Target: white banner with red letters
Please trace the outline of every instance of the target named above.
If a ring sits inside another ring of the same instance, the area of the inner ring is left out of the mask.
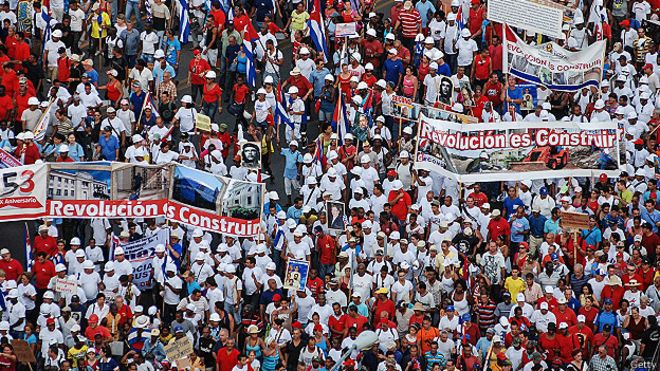
[[[46,209],[46,201],[48,185],[47,178],[48,169],[46,165],[40,164],[5,168],[0,170],[0,221],[33,219],[43,215]]]
[[[450,176],[462,182],[505,181],[557,178],[567,176],[591,176],[605,173],[611,176],[618,176],[620,171],[621,158],[626,152],[621,150],[620,131],[614,122],[584,124],[567,122],[527,122],[464,124],[432,119],[422,116],[419,122],[417,132],[417,146],[415,156],[415,168],[436,172],[446,176]]]

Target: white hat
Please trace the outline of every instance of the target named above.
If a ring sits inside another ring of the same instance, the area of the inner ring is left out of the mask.
[[[165,252],[166,250],[165,251],[165,246],[162,244],[157,244],[155,248],[155,252]]]
[[[429,66],[430,69],[433,70],[437,70],[439,66],[438,65],[436,62],[431,62]]]
[[[402,152],[401,150],[399,157],[402,158],[409,158],[410,155],[408,151],[404,150]]]
[[[640,99],[649,99],[650,97],[649,93],[645,92],[642,92],[640,95]]]
[[[351,58],[356,60],[359,64],[361,61],[361,55],[357,52],[355,52],[351,54]]]
[[[296,86],[291,86],[288,91],[289,94],[298,94],[299,90]]]
[[[30,97],[28,100],[28,105],[36,105],[38,106],[40,102],[38,98],[34,97]]]
[[[325,82],[326,81],[334,82],[334,78],[332,74],[327,74],[324,78]]]
[[[215,79],[217,76],[215,72],[216,71],[210,70],[206,72],[205,77],[205,78],[210,79]]]
[[[398,53],[397,49],[393,48],[389,49],[388,53],[390,54],[397,55]]]
[[[116,247],[114,251],[114,255],[123,255],[125,253],[123,248],[121,247]]]
[[[359,82],[359,83],[357,87],[358,90],[362,90],[369,89],[369,88],[366,82],[363,81]]]
[[[270,191],[268,194],[270,200],[276,201],[280,199],[278,194],[277,191]]]
[[[456,14],[454,13],[449,13],[446,18],[448,22],[449,21],[455,21],[456,19]]]
[[[106,263],[104,267],[104,271],[107,272],[113,271],[115,269],[114,267],[114,263],[111,261],[110,261]]]
[[[46,291],[43,295],[43,298],[46,299],[54,299],[54,293],[51,291],[50,290]]]
[[[540,305],[540,309],[543,310],[543,309],[548,310],[549,306],[548,308],[548,303],[544,301],[544,303],[543,301]]]
[[[0,255],[3,255],[8,254],[11,252],[6,248],[2,248],[0,251]]]
[[[205,254],[202,252],[197,252],[195,260],[198,261],[204,261],[206,258],[206,254]]]
[[[226,272],[229,273],[236,273],[236,268],[233,264],[229,264],[226,268]]]
[[[379,79],[376,83],[375,85],[383,89],[385,89],[387,85],[386,81],[383,79]],[[348,135],[351,133],[347,134]]]
[[[465,38],[467,38],[471,36],[471,33],[469,29],[467,28],[463,28],[461,31],[461,36]]]
[[[134,327],[142,329],[146,328],[149,322],[149,317],[144,315],[140,315],[135,321],[135,323]]]
[[[192,237],[197,238],[202,237],[204,233],[202,229],[200,228],[196,228],[193,232]]]
[[[330,167],[327,172],[327,175],[330,177],[335,177],[337,174],[337,172],[335,168],[334,167]]]
[[[211,321],[219,322],[220,321],[220,317],[218,313],[212,313],[209,318],[210,322]]]
[[[18,296],[18,290],[16,289],[11,289],[8,294],[7,297],[10,298],[17,298]]]
[[[294,67],[290,73],[290,75],[299,75],[301,74],[301,70],[298,67]]]
[[[632,111],[627,114],[627,119],[637,119],[638,117],[636,112],[634,111]]]
[[[577,316],[577,320],[578,324],[579,322],[583,322],[584,323],[586,321],[586,317],[583,315],[581,314]]]
[[[52,37],[61,38],[63,35],[61,30],[57,29],[58,30],[54,30],[51,35]]]
[[[94,264],[93,262],[89,260],[85,260],[82,265],[82,268],[85,269],[92,269],[94,268]]]
[[[425,44],[434,44],[435,42],[433,38],[429,36],[425,38],[424,41]]]
[[[136,306],[135,307],[134,313],[135,312],[141,313],[144,312],[144,309],[142,305],[138,305]]]
[[[189,95],[184,95],[181,99],[181,103],[192,103],[192,97]]]
[[[412,134],[412,128],[408,126],[409,127],[405,127],[403,130],[403,133],[408,134]]]
[[[370,157],[366,154],[361,157],[361,164],[370,163],[371,161]]]
[[[393,33],[388,33],[385,37],[386,40],[395,40],[396,37],[395,36]]]
[[[560,322],[558,328],[561,329],[568,329],[568,324],[565,322]]]
[[[327,156],[328,160],[332,160],[338,158],[338,155],[336,151],[332,150],[328,152]]]
[[[64,264],[60,263],[59,263],[55,266],[55,270],[57,273],[66,271],[66,266]]]
[[[370,29],[366,31],[366,34],[369,36],[376,37],[377,35],[376,30],[374,29]]]
[[[400,233],[397,231],[392,231],[390,234],[389,238],[392,240],[399,240],[400,238]]]
[[[160,59],[165,57],[165,54],[163,50],[161,49],[159,49],[155,51],[154,56],[155,59]]]
[[[277,219],[282,219],[286,220],[287,218],[286,212],[282,210],[277,213]]]
[[[309,49],[307,47],[303,47],[299,50],[299,54],[304,55],[309,55],[310,53]]]
[[[357,75],[352,76],[349,80],[349,82],[352,82],[359,83],[359,79]]]
[[[595,102],[594,107],[596,109],[601,109],[605,107],[604,101],[601,99],[599,99]]]
[[[274,270],[272,271],[276,270],[276,266],[274,262],[269,262],[266,266],[266,270]]]
[[[274,81],[273,77],[269,75],[270,76],[266,76],[263,81],[265,85],[266,84],[273,84],[274,82]]]
[[[303,162],[308,164],[313,162],[313,156],[309,153],[308,153],[303,156]]]

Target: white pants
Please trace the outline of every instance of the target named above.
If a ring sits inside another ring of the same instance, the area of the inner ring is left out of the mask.
[[[211,68],[215,68],[217,67],[218,53],[218,49],[207,49],[207,53],[206,54],[207,60],[211,67]]]
[[[287,125],[286,128],[285,133],[285,137],[287,142],[291,142],[293,139],[300,140],[301,138],[300,134],[300,130],[301,124],[299,123],[294,123],[294,127],[292,129],[291,127]]]
[[[290,179],[285,177],[284,180],[285,192],[287,196],[291,196],[292,194],[292,188],[296,190],[297,192],[300,188],[300,185],[297,179]]]

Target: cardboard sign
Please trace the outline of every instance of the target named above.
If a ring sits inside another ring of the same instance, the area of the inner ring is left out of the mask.
[[[75,294],[77,291],[77,284],[66,279],[57,278],[55,282],[55,291],[60,293]]]
[[[355,22],[351,22],[347,23],[340,23],[336,24],[335,33],[335,37],[348,37],[357,33],[356,31],[357,27]]]
[[[34,354],[31,348],[28,343],[24,340],[17,339],[13,339],[11,342],[14,352],[17,358],[18,362],[25,363],[36,363],[36,359]]]
[[[566,212],[562,211],[560,214],[561,220],[561,224],[563,228],[574,229],[589,229],[589,215],[581,213],[573,212]]]
[[[182,338],[171,340],[164,348],[165,352],[167,356],[170,361],[176,361],[180,359],[188,357],[189,355],[193,353],[193,348],[191,343],[187,336]]]
[[[199,113],[198,112],[195,116],[196,129],[200,131],[211,132],[211,121],[209,116]]]

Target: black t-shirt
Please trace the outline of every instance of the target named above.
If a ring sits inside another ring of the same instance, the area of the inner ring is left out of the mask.
[[[470,236],[466,236],[466,235],[461,233],[454,237],[453,242],[457,249],[464,254],[468,254],[472,252],[473,247],[477,245],[478,239],[474,235]]]
[[[126,77],[126,69],[128,65],[126,60],[122,54],[122,56],[118,58],[113,56],[112,61],[112,68],[116,70],[118,73],[117,79],[120,81],[125,81]]]
[[[210,367],[215,367],[215,360],[213,356],[214,351],[216,342],[212,337],[201,337],[199,340],[199,349],[200,355],[204,360],[205,367],[209,368]]]
[[[645,346],[644,353],[641,355],[644,357],[653,357],[653,356],[660,341],[660,329],[657,325],[653,328],[649,328],[643,333],[641,341]]]
[[[302,350],[306,343],[305,341],[301,340],[299,344],[296,346],[293,341],[288,342],[285,348],[285,353],[287,353],[288,357],[286,366],[288,371],[296,371],[301,350]]]

